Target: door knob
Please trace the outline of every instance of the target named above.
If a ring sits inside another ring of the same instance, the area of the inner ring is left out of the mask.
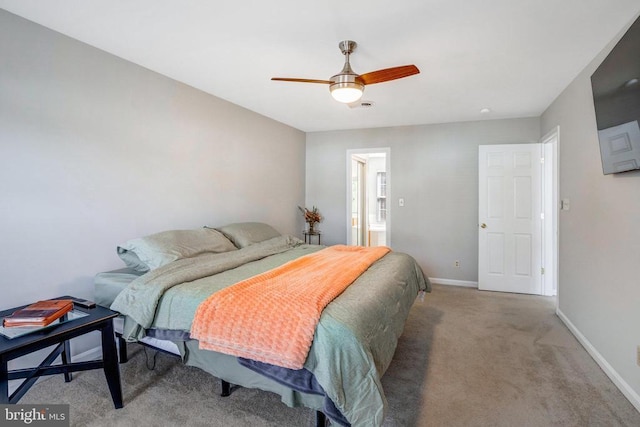
[[[483,223],[479,226],[484,229],[485,228],[488,226],[484,223]]]

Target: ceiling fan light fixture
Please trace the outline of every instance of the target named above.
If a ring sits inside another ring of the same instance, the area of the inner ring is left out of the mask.
[[[310,79],[302,78],[272,77],[271,80],[280,81],[322,84],[328,84],[333,98],[337,101],[342,103],[351,104],[358,101],[362,97],[365,85],[380,83],[407,77],[421,72],[415,65],[407,65],[388,68],[367,73],[360,75],[354,72],[350,65],[349,58],[358,45],[355,41],[345,40],[339,43],[339,47],[342,53],[345,57],[345,62],[341,71],[329,80]]]
[[[362,97],[364,89],[364,85],[360,84],[356,82],[343,82],[339,83],[331,84],[330,89],[332,97],[337,101],[343,103],[350,103],[354,102],[358,100]]]

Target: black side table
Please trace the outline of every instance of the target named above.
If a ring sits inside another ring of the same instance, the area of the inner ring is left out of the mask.
[[[317,244],[320,245],[321,243],[321,232],[319,231],[310,232],[308,231],[303,231],[303,232],[305,239],[305,243],[313,244],[312,243],[312,238],[313,236],[317,236]]]
[[[114,335],[113,318],[117,317],[118,313],[103,307],[97,306],[90,309],[86,309],[75,306],[73,310],[84,312],[87,316],[57,324],[48,327],[31,333],[10,339],[0,334],[0,403],[16,404],[40,376],[52,375],[64,373],[66,383],[72,380],[72,372],[96,369],[103,369],[115,408],[123,408],[120,374]],[[102,360],[84,362],[70,363],[70,349],[69,340],[99,329],[101,333],[102,351]],[[51,352],[39,366],[32,368],[12,370],[8,371],[8,362],[19,357],[52,345],[56,345],[55,349]],[[8,380],[25,379],[9,397]],[[21,307],[0,311],[0,319],[9,315]],[[63,364],[51,365],[60,354]],[[71,299],[70,295],[56,299]]]

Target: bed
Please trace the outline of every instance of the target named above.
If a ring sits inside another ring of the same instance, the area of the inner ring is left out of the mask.
[[[380,380],[390,363],[410,309],[419,292],[430,291],[430,285],[415,260],[407,254],[390,251],[374,262],[354,281],[322,310],[302,369],[294,369],[200,348],[201,343],[191,337],[191,328],[199,306],[231,286],[330,248],[323,246],[306,244],[295,237],[282,235],[265,223],[239,223],[213,229],[175,230],[131,240],[118,247],[118,253],[128,268],[98,274],[95,279],[95,299],[98,304],[112,308],[122,314],[123,323],[116,326],[126,341],[139,341],[181,356],[185,364],[197,367],[228,383],[277,393],[285,404],[292,406],[304,406],[320,411],[336,424],[378,426],[384,421],[387,403]],[[255,293],[256,302],[260,302],[261,294]]]

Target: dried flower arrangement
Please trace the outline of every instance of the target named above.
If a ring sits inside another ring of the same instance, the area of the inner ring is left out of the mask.
[[[309,223],[309,233],[315,233],[315,224],[322,221],[322,217],[319,212],[318,208],[314,205],[311,210],[310,210],[305,207],[298,206],[298,209],[303,213],[305,222]]]

